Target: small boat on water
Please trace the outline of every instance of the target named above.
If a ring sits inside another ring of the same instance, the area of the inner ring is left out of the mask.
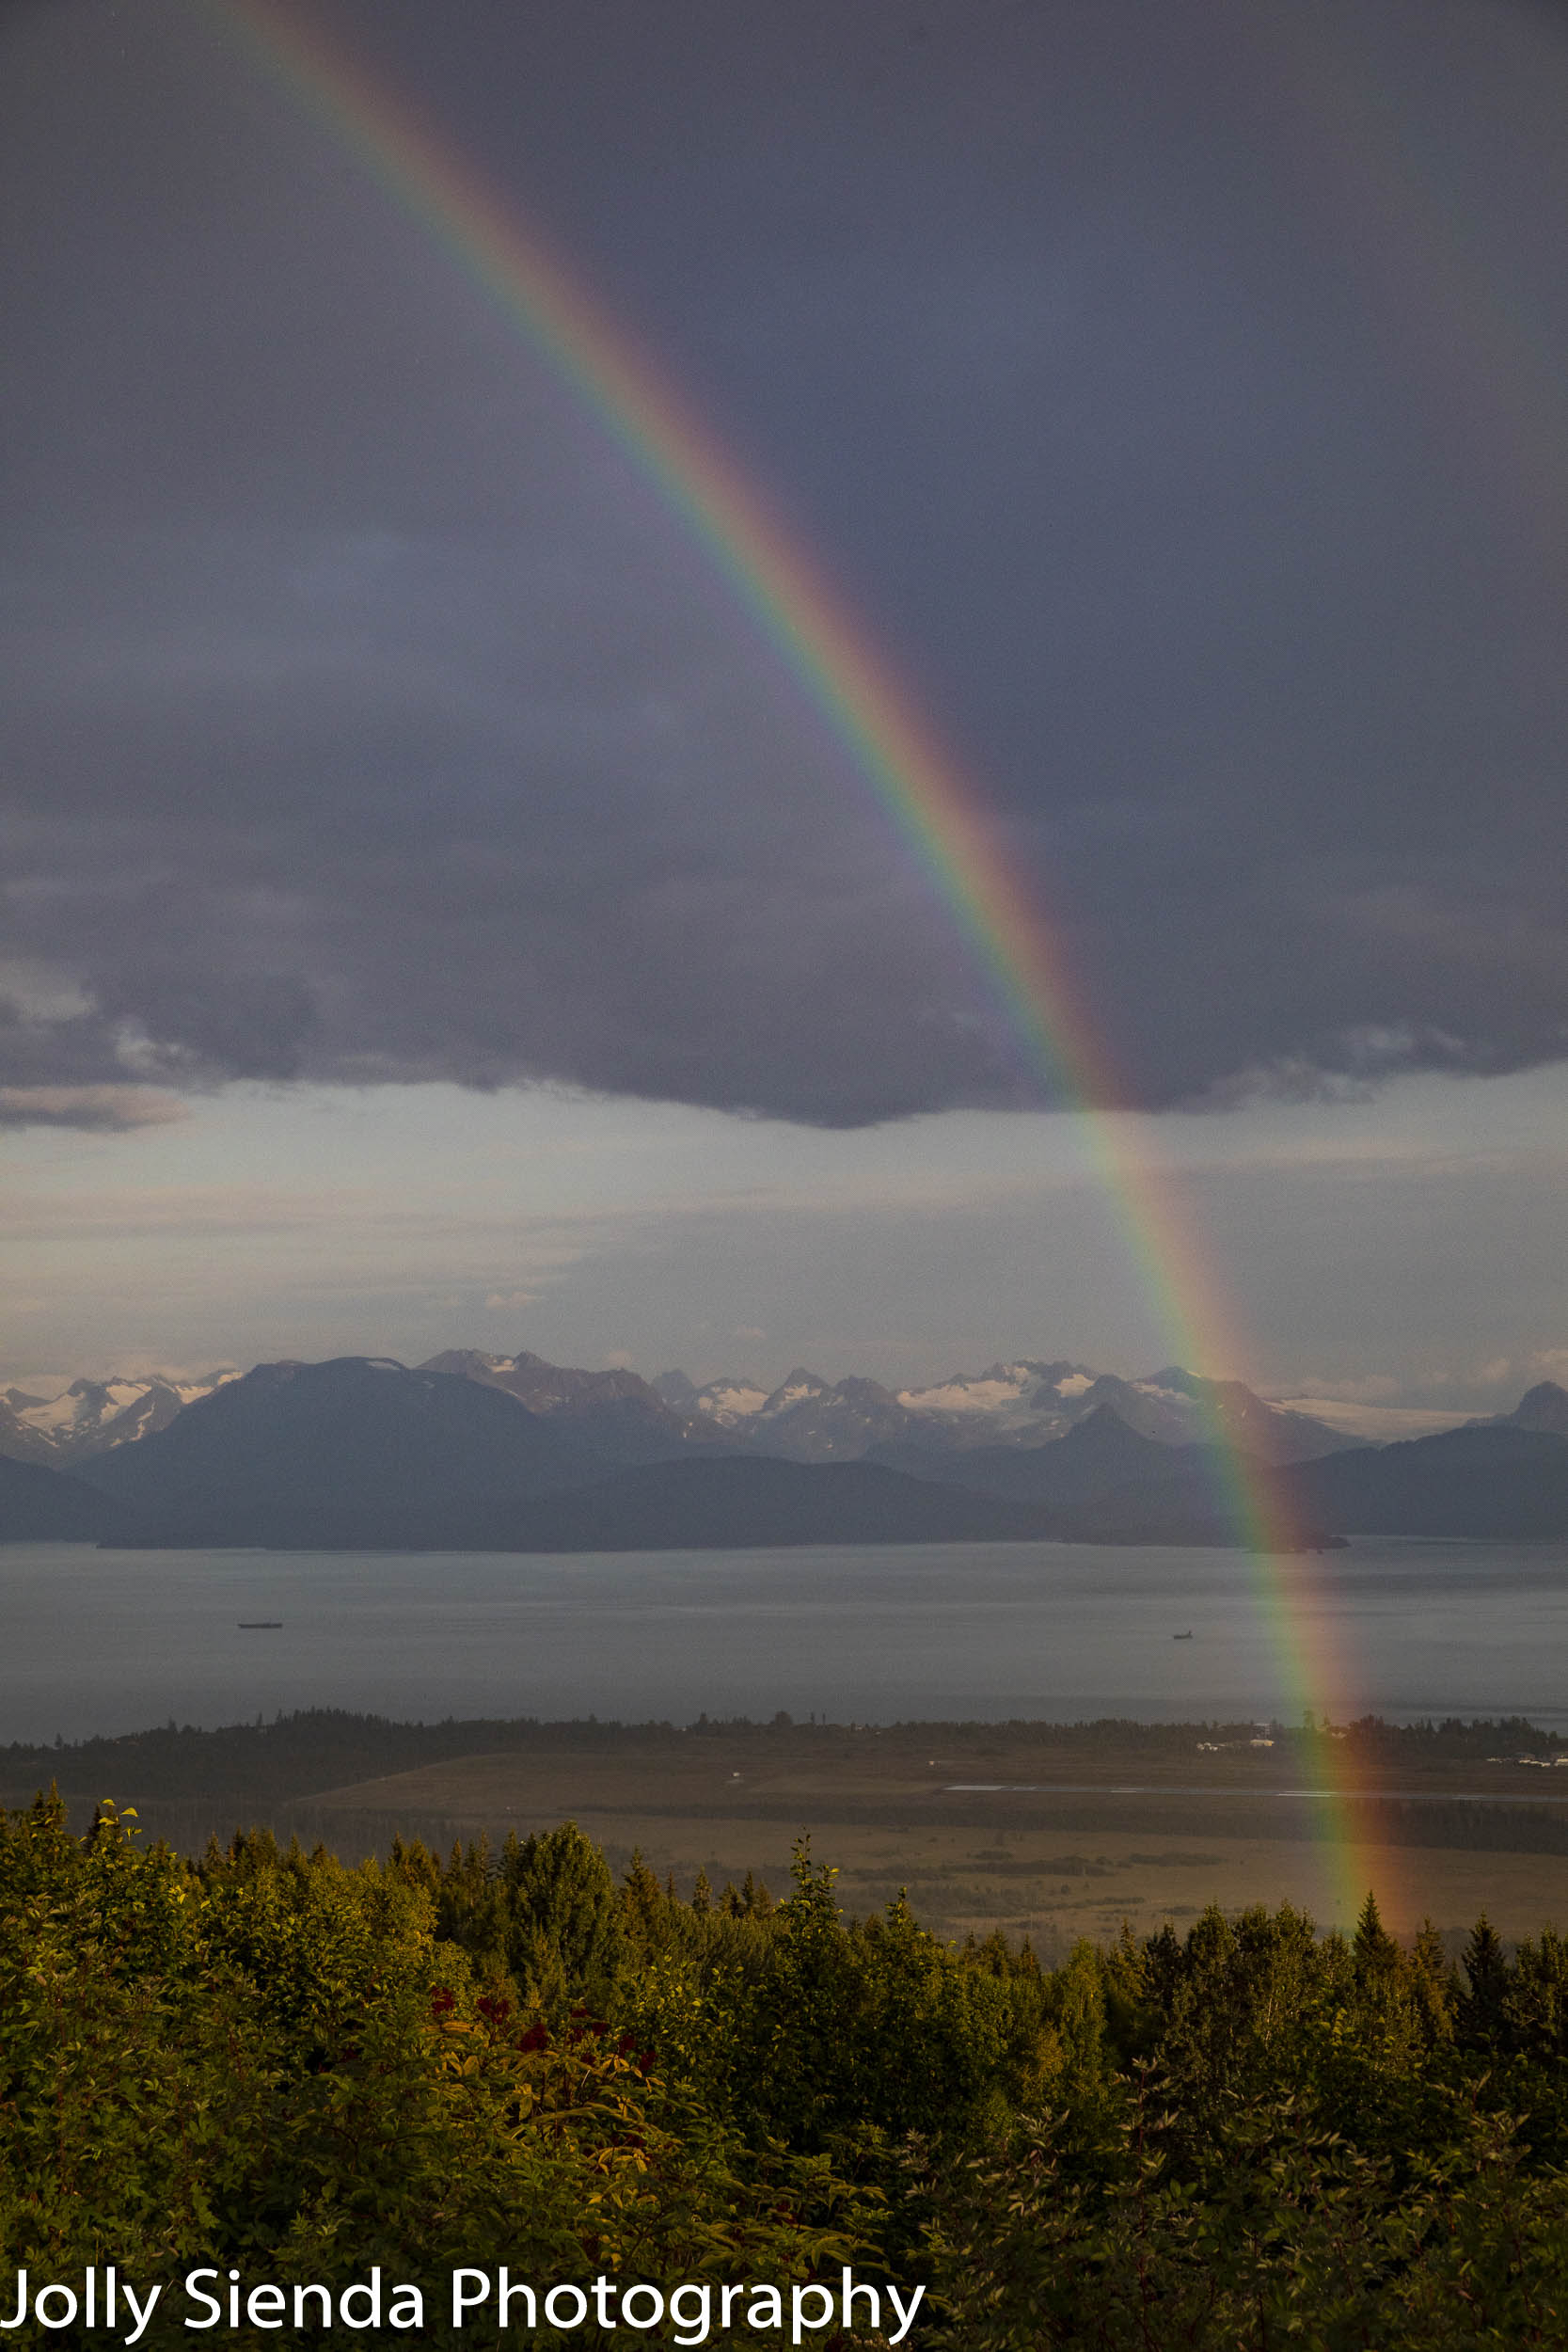
[[[247,1630],[275,1629],[282,1629],[282,1621],[237,1621],[237,1629]]]
[[[1173,1634],[1172,1638],[1176,1641],[1191,1641],[1194,1637],[1193,1630],[1188,1630]]]

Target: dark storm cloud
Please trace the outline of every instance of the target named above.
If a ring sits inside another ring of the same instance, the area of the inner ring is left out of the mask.
[[[1554,135],[1568,49],[1553,19],[1498,6],[1429,12],[1377,1],[1312,12],[1065,5],[510,6],[381,0],[328,12],[337,31],[413,89],[483,172],[553,232],[688,378],[871,617],[980,776],[1011,857],[1056,921],[1132,1096],[1153,1104],[1356,1089],[1409,1066],[1500,1071],[1568,1053],[1566,861],[1568,167]],[[28,982],[0,996],[0,1088],[166,1088],[245,1076],[563,1081],[834,1123],[1038,1095],[943,915],[848,766],[635,474],[438,254],[190,12],[69,0],[9,21],[7,133],[4,941]]]
[[[306,1075],[360,1081],[451,1077],[490,1087],[529,1075],[833,1121],[899,1112],[925,1096],[1005,1100],[1011,1078],[942,923],[765,675],[731,675],[736,646],[683,596],[663,623],[639,610],[651,575],[635,564],[628,595],[533,580],[506,549],[383,541],[366,566],[352,545],[300,540],[178,549],[133,532],[93,542],[104,618],[59,619],[12,682],[8,725],[37,785],[11,825],[7,898],[10,948],[56,985],[0,1027],[0,1073],[39,1084],[55,1064],[79,1084],[138,1073],[156,1085]],[[136,619],[137,582],[158,582],[150,617]]]

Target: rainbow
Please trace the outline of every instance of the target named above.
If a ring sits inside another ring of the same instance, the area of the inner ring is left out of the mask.
[[[828,580],[642,348],[515,215],[381,82],[281,0],[190,0],[193,7],[342,148],[557,373],[682,523],[845,747],[957,929],[1031,1063],[1074,1114],[1091,1168],[1116,1208],[1172,1359],[1201,1369],[1238,1362],[1241,1354],[1180,1205],[1140,1141],[1112,1064],[1053,934],[1006,860],[980,793]],[[1310,1572],[1268,1483],[1213,1417],[1211,1426],[1225,1516],[1254,1558],[1258,1590],[1289,1702],[1304,1712],[1340,1680],[1317,1631]],[[1345,1923],[1365,1893],[1350,1868],[1352,1788],[1342,1772],[1311,1795],[1329,1915]]]

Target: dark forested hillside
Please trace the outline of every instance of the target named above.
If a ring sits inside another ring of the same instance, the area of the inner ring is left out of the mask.
[[[954,1450],[934,1467],[913,1449],[881,1448],[873,1458],[913,1471],[922,1457],[927,1461],[925,1472],[1004,1500],[1037,1503],[1068,1513],[1117,1489],[1166,1481],[1180,1474],[1183,1457],[1190,1450],[1144,1436],[1130,1426],[1111,1403],[1100,1405],[1060,1438],[1037,1446],[997,1445]]]
[[[378,1378],[373,1368],[326,1366],[335,1376],[320,1429],[300,1426],[325,1382],[288,1381],[247,1399],[235,1382],[157,1438],[91,1467],[117,1504],[118,1541],[139,1545],[492,1550],[539,1552],[1008,1540],[1057,1533],[1057,1521],[1042,1509],[933,1485],[870,1463],[807,1465],[705,1448],[683,1459],[650,1462],[607,1476],[603,1461],[586,1458],[504,1392],[436,1373]]]
[[[407,1514],[433,1525],[444,1510],[540,1492],[592,1473],[595,1466],[504,1391],[454,1375],[366,1359],[345,1359],[321,1364],[279,1363],[261,1366],[190,1406],[163,1431],[93,1460],[87,1472],[148,1542],[392,1544]]]
[[[1000,1541],[1054,1534],[1059,1523],[1040,1507],[1000,1502],[923,1481],[865,1462],[810,1465],[744,1454],[728,1459],[671,1461],[625,1471],[606,1484],[530,1502],[523,1509],[477,1509],[461,1518],[466,1542],[525,1550],[721,1549],[795,1545]]]
[[[1546,1429],[1497,1421],[1372,1450],[1338,1454],[1282,1473],[1300,1506],[1345,1532],[1503,1539],[1538,1539],[1568,1536],[1568,1438]]]
[[[114,1534],[122,1517],[113,1502],[94,1486],[69,1474],[0,1455],[0,1542],[98,1541]]]

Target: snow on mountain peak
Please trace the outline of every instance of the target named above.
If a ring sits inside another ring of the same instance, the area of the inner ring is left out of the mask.
[[[63,1467],[162,1430],[186,1406],[240,1375],[230,1368],[193,1382],[153,1375],[139,1376],[112,1375],[103,1381],[80,1377],[55,1398],[28,1404],[14,1412],[14,1428],[33,1441],[27,1456]]]
[[[870,1457],[917,1470],[975,1448],[1032,1448],[1059,1439],[1102,1406],[1140,1436],[1168,1445],[1212,1443],[1218,1433],[1270,1460],[1306,1459],[1356,1439],[1343,1421],[1258,1397],[1241,1382],[1213,1380],[1167,1366],[1146,1379],[1129,1381],[1068,1361],[1016,1359],[895,1392],[860,1375],[831,1383],[799,1364],[771,1391],[752,1378],[719,1377],[697,1389],[683,1374],[663,1374],[651,1386],[626,1369],[589,1372],[556,1366],[525,1350],[504,1357],[456,1349],[429,1359],[420,1372],[451,1374],[506,1391],[535,1413],[611,1415],[644,1438],[650,1422],[662,1442],[731,1443],[801,1462]],[[195,1382],[154,1375],[75,1380],[62,1394],[43,1400],[17,1390],[0,1403],[0,1454],[64,1469],[162,1430],[186,1406],[239,1375],[230,1370]]]
[[[768,1401],[769,1392],[755,1384],[744,1381],[718,1380],[696,1391],[693,1401],[697,1411],[727,1427],[736,1422],[750,1419],[760,1413]]]

